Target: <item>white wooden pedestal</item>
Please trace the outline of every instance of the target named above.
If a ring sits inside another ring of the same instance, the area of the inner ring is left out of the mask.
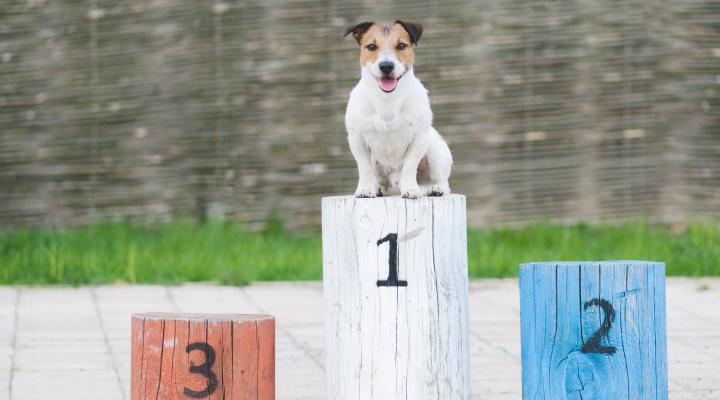
[[[349,196],[327,197],[322,202],[324,289],[326,308],[326,352],[327,398],[337,400],[368,399],[446,399],[450,400],[469,399],[468,284],[465,196],[459,195],[410,200],[394,197],[359,199]]]

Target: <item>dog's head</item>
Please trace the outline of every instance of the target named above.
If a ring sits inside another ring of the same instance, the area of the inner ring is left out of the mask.
[[[349,27],[344,35],[352,34],[360,46],[360,60],[362,68],[368,72],[377,82],[381,90],[390,93],[397,87],[398,82],[406,72],[412,68],[414,61],[414,48],[422,34],[422,26],[418,24],[405,22],[397,20],[392,26],[381,26],[371,22],[365,22]]]

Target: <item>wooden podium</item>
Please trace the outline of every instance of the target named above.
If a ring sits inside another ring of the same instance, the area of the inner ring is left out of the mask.
[[[460,194],[411,200],[395,197],[360,199],[349,196],[323,198],[322,205],[324,292],[326,307],[326,354],[327,398],[335,400],[406,399],[469,399],[468,281],[465,197]]]
[[[131,400],[198,399],[221,400],[239,399],[256,400],[275,400],[275,322],[273,317],[266,315],[183,314],[165,313],[150,313],[132,315],[132,353]]]
[[[613,400],[620,399],[663,400],[668,398],[665,304],[665,267],[664,263],[645,261],[598,261],[594,262],[543,262],[523,264],[520,271],[523,399],[580,399]]]

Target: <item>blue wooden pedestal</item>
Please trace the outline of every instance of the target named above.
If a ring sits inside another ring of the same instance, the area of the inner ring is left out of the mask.
[[[666,342],[665,283],[665,263],[642,261],[601,261],[597,262],[546,262],[521,264],[520,272],[523,400],[663,400],[668,399]]]

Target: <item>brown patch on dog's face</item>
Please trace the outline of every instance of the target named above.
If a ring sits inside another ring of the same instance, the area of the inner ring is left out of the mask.
[[[414,62],[414,48],[411,37],[401,24],[395,23],[390,29],[388,36],[389,46],[390,48],[394,49],[397,59],[404,64],[407,69],[411,68]]]
[[[359,43],[361,49],[360,58],[361,65],[375,62],[381,52],[384,40],[383,28],[377,25],[372,25],[365,33],[362,37]]]
[[[389,27],[383,27],[376,25],[371,26],[362,37],[360,41],[361,52],[360,57],[360,61],[363,66],[369,63],[374,63],[380,55],[393,53],[399,62],[403,63],[407,70],[411,68],[414,62],[413,44],[410,36],[401,24],[397,23]]]

